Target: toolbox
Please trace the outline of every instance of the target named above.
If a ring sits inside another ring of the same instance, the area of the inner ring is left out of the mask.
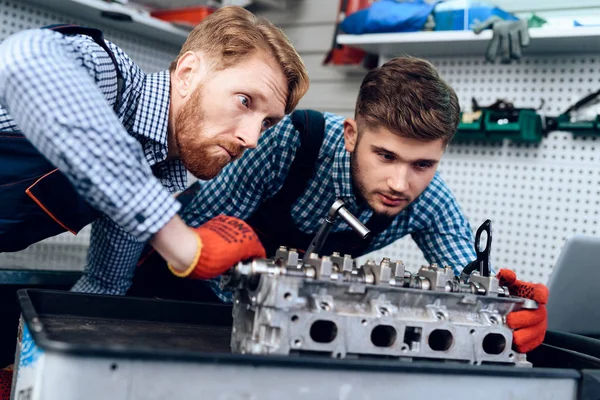
[[[453,142],[461,142],[480,141],[485,142],[489,139],[483,124],[485,117],[485,112],[475,113],[468,113],[460,112],[460,122],[454,137],[453,138]]]
[[[458,126],[453,142],[466,142],[475,141],[491,143],[502,143],[505,138],[515,143],[539,143],[543,137],[542,121],[541,116],[537,114],[535,110],[523,109],[510,109],[506,110],[482,110],[477,113],[460,113],[461,121]],[[480,116],[474,119],[475,114]]]
[[[493,143],[501,143],[506,139],[516,143],[524,143],[535,144],[540,143],[544,135],[544,130],[542,118],[534,108],[516,108],[511,102],[501,99],[486,107],[480,106],[475,98],[472,98],[472,112],[461,112],[456,134],[453,139],[454,142],[466,142],[475,141]]]
[[[39,289],[21,289],[18,294],[21,311],[12,395],[14,399],[74,400],[91,399],[129,400],[176,399],[333,399],[395,398],[446,399],[483,398],[487,400],[537,398],[543,393],[545,399],[598,399],[600,375],[600,347],[597,340],[586,338],[570,350],[556,345],[568,341],[568,336],[553,337],[554,343],[541,346],[531,354],[534,368],[493,365],[476,366],[437,362],[408,362],[395,359],[338,359],[316,356],[267,356],[232,354],[229,347],[232,323],[231,306],[227,305],[140,298],[94,295]],[[554,364],[560,359],[569,369]],[[582,346],[594,350],[581,352]]]
[[[540,117],[535,110],[527,109],[509,109],[507,110],[489,110],[485,115],[484,125],[492,141],[500,141],[504,139],[509,139],[513,142],[518,143],[539,143],[542,139],[543,135],[542,122]]]

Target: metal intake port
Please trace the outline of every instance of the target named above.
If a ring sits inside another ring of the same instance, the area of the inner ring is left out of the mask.
[[[395,343],[397,335],[396,329],[394,327],[387,325],[378,325],[372,330],[371,337],[371,341],[375,346],[380,347],[391,347]]]
[[[337,334],[337,327],[335,323],[331,321],[323,320],[317,320],[311,325],[310,332],[310,336],[314,342],[321,343],[331,343],[336,338]]]
[[[495,333],[490,333],[485,336],[482,343],[482,346],[485,353],[494,355],[501,354],[505,350],[506,346],[506,341],[505,337],[501,334]]]
[[[404,338],[404,342],[411,350],[418,351],[420,347],[420,344],[422,332],[422,327],[417,327],[407,326],[405,329]]]
[[[436,329],[431,332],[428,339],[428,343],[431,349],[435,351],[447,351],[452,346],[453,342],[453,337],[450,331],[442,329]]]

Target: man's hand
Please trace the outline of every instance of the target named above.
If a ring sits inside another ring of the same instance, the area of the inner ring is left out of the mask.
[[[506,64],[510,63],[512,59],[518,60],[522,57],[522,53],[521,49],[528,46],[530,42],[530,38],[528,30],[528,24],[526,20],[506,21],[496,16],[492,16],[485,21],[475,26],[472,30],[477,34],[492,26],[493,36],[487,48],[486,55],[486,59],[491,62],[494,62],[499,53],[501,59],[501,63]]]
[[[197,248],[194,258],[189,262],[183,265],[180,260],[176,265],[167,258],[169,268],[173,274],[179,277],[189,277],[195,279],[209,279],[219,276],[240,261],[252,258],[266,258],[266,253],[258,237],[251,227],[241,220],[237,218],[220,215],[197,228],[190,228],[196,238]]]
[[[513,343],[516,351],[522,353],[526,353],[536,348],[543,342],[547,328],[547,314],[546,305],[548,297],[548,288],[544,285],[524,282],[517,279],[515,272],[507,269],[502,269],[498,272],[497,276],[502,286],[507,286],[511,295],[517,296],[534,300],[538,303],[538,309],[534,310],[523,310],[512,312],[507,316],[507,325],[514,330],[513,335]]]

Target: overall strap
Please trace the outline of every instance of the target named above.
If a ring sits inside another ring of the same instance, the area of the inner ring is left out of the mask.
[[[122,98],[122,94],[124,86],[124,79],[115,56],[106,43],[104,39],[102,31],[98,29],[69,24],[55,24],[43,27],[43,29],[48,29],[56,31],[65,35],[75,35],[77,34],[89,36],[101,47],[105,50],[113,63],[115,67],[117,79],[117,98],[113,108],[117,113],[120,106]]]
[[[299,132],[301,144],[292,163],[283,186],[276,195],[278,202],[285,204],[291,209],[292,204],[304,193],[310,179],[315,171],[316,163],[325,134],[325,121],[322,113],[314,110],[296,110],[291,115],[291,119],[295,129]]]
[[[322,113],[311,110],[296,110],[291,115],[291,120],[300,137],[300,144],[282,187],[272,198],[265,200],[247,221],[256,232],[266,250],[268,256],[272,256],[280,245],[294,247],[301,243],[307,242],[305,235],[295,226],[291,213],[292,204],[304,193],[310,179],[314,174],[316,162],[325,133],[325,121]]]

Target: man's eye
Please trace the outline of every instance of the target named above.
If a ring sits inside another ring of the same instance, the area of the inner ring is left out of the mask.
[[[382,160],[387,162],[394,161],[395,157],[387,153],[378,153],[378,155]]]
[[[265,130],[271,127],[272,125],[271,121],[268,119],[264,120],[263,121],[263,125],[262,123],[263,130]]]
[[[238,95],[238,99],[239,99],[241,103],[244,107],[248,107],[249,105],[249,100],[246,96],[240,95]]]
[[[415,168],[419,170],[426,170],[432,167],[432,164],[427,162],[421,162],[415,164]]]

